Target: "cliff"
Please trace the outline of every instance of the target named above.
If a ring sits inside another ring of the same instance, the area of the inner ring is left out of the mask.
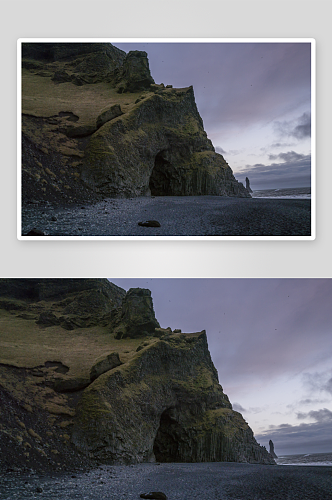
[[[148,290],[132,289],[127,292],[103,279],[0,279],[0,321],[1,325],[0,358],[0,389],[2,405],[0,416],[0,444],[2,467],[53,468],[68,468],[97,463],[126,464],[152,461],[173,462],[234,461],[273,464],[271,455],[257,443],[250,428],[239,413],[232,410],[232,406],[218,382],[218,376],[210,355],[205,331],[187,334],[161,327],[155,317],[151,295]]]
[[[196,106],[193,88],[174,89],[171,85],[155,84],[150,72],[147,53],[133,50],[127,54],[108,43],[23,43],[22,49],[22,202],[43,201],[62,202],[99,199],[103,197],[128,197],[156,195],[213,195],[251,197],[247,189],[234,178],[232,171],[221,154],[216,153],[204,130],[203,123]]]

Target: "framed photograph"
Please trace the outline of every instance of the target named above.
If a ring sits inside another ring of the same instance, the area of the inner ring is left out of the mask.
[[[213,239],[315,239],[315,39],[165,39],[19,39],[18,44],[18,218],[17,237],[21,239]]]

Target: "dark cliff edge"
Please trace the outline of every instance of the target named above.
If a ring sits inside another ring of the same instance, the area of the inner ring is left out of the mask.
[[[223,461],[274,464],[272,456],[257,443],[250,428],[239,412],[234,411],[218,380],[218,375],[210,355],[205,331],[189,334],[161,327],[155,317],[150,290],[133,288],[127,292],[103,279],[0,279],[0,388],[1,402],[0,425],[0,466],[4,468],[68,470],[101,464],[132,464],[144,462],[192,462]]]
[[[222,156],[216,152],[204,129],[195,101],[193,88],[176,89],[169,85],[155,84],[150,72],[147,53],[142,51],[132,51],[127,54],[108,43],[22,43],[22,203],[50,202],[54,204],[98,200],[104,197],[112,197],[207,195],[250,197],[249,191],[235,179],[231,169]]]

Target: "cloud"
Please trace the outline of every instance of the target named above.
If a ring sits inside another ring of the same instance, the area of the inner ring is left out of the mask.
[[[291,136],[299,140],[305,139],[311,136],[311,113],[303,113],[301,116],[294,120],[288,121],[274,121],[274,127],[275,131],[281,136]]]
[[[312,393],[323,392],[327,392],[332,395],[332,371],[329,370],[324,372],[304,373],[302,377],[303,383],[305,387],[308,391]]]
[[[311,155],[300,154],[294,151],[290,151],[277,154],[269,154],[270,161],[277,160],[281,160],[269,164],[259,163],[252,165],[247,164],[245,170],[235,175],[242,182],[241,176],[248,176],[250,180],[252,189],[256,189],[290,187],[306,187],[310,186],[311,180]]]
[[[224,149],[219,146],[216,146],[215,148],[216,152],[223,155],[227,154],[227,153]]]
[[[318,410],[312,410],[306,413],[300,413],[302,412],[297,413],[297,419],[302,420],[308,419],[308,418],[316,421],[317,422],[326,423],[324,422],[331,423],[332,423],[332,411],[326,408]]]
[[[312,411],[307,414],[300,414],[300,418],[304,416],[317,420],[313,423],[302,423],[298,425],[283,424],[278,426],[271,426],[263,432],[255,436],[257,441],[261,444],[266,445],[269,439],[272,439],[275,445],[275,450],[277,455],[285,454],[308,453],[330,452],[332,448],[331,423],[332,423],[332,412],[326,408],[316,411]]]
[[[238,403],[233,403],[232,406],[233,406],[233,410],[241,413],[247,412],[248,411],[244,408]]]
[[[297,409],[300,406],[305,406],[318,404],[327,403],[331,401],[328,399],[320,399],[306,398],[287,405],[286,408],[287,408],[293,411]]]
[[[306,157],[306,155],[301,154],[297,153],[294,151],[290,151],[286,153],[280,153],[276,155],[270,154],[269,157],[270,160],[274,160],[279,159],[285,162],[289,163],[302,162]]]
[[[332,394],[332,378],[330,378],[327,382],[324,387],[325,390],[331,394]]]

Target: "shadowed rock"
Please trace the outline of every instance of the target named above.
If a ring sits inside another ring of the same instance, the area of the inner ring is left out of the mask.
[[[273,458],[278,458],[274,450],[274,445],[272,440],[269,440],[270,454],[271,454]]]
[[[96,123],[96,127],[99,128],[106,123],[111,120],[112,120],[117,117],[122,115],[123,113],[121,109],[120,105],[116,104],[105,110],[98,116]]]
[[[160,492],[148,492],[150,493],[146,493],[140,494],[140,498],[147,499],[163,500],[167,500],[167,496],[164,493]]]
[[[139,222],[138,223],[139,226],[148,227],[161,227],[161,225],[158,221],[154,220],[147,220],[149,221]]]
[[[113,369],[122,364],[124,364],[120,361],[119,356],[119,354],[115,352],[110,354],[105,358],[96,363],[91,369],[90,374],[90,378],[91,382],[95,380],[97,378],[104,373]]]
[[[246,190],[250,193],[252,193],[253,192],[250,186],[250,182],[248,177],[246,177]]]
[[[118,78],[119,82],[117,86],[117,90],[119,93],[130,92],[135,92],[147,89],[154,83],[154,81],[150,73],[149,64],[146,51],[130,51],[124,59]]]
[[[71,201],[86,199],[97,200],[103,197],[177,196],[205,195],[250,197],[249,191],[235,179],[231,169],[223,157],[216,152],[204,129],[202,120],[198,112],[192,87],[177,89],[165,84],[155,84],[150,72],[147,53],[142,51],[132,51],[127,54],[108,43],[73,44],[69,43],[29,43],[22,46],[23,82],[22,107],[22,188],[23,203],[29,203],[33,199],[56,202]],[[59,113],[66,111],[80,117],[76,126],[69,126],[67,119]]]
[[[240,413],[234,411],[218,380],[218,375],[210,355],[205,331],[187,334],[172,332],[171,328],[161,328],[155,317],[150,290],[130,289],[127,293],[104,279],[6,279],[0,279],[0,311],[3,336],[8,347],[0,352],[0,392],[1,406],[0,421],[3,437],[0,444],[1,454],[7,466],[17,464],[37,470],[41,466],[48,470],[55,460],[63,467],[93,463],[122,464],[146,462],[189,462],[224,461],[275,464],[272,456],[257,443],[250,428]],[[17,317],[15,310],[31,312],[39,316],[42,327],[56,322],[51,330],[41,331],[38,325]],[[78,332],[78,326],[86,328],[90,317],[96,322],[92,328]],[[40,453],[39,441],[50,444]],[[28,437],[24,435],[24,429],[30,429]],[[61,330],[67,324],[68,333]],[[22,454],[23,447],[29,450]]]
[[[139,337],[143,335],[152,335],[156,328],[160,327],[158,321],[156,320],[150,291],[146,289],[135,288],[131,288],[127,293],[123,300],[121,308],[114,322],[114,330],[116,338],[132,338]]]

